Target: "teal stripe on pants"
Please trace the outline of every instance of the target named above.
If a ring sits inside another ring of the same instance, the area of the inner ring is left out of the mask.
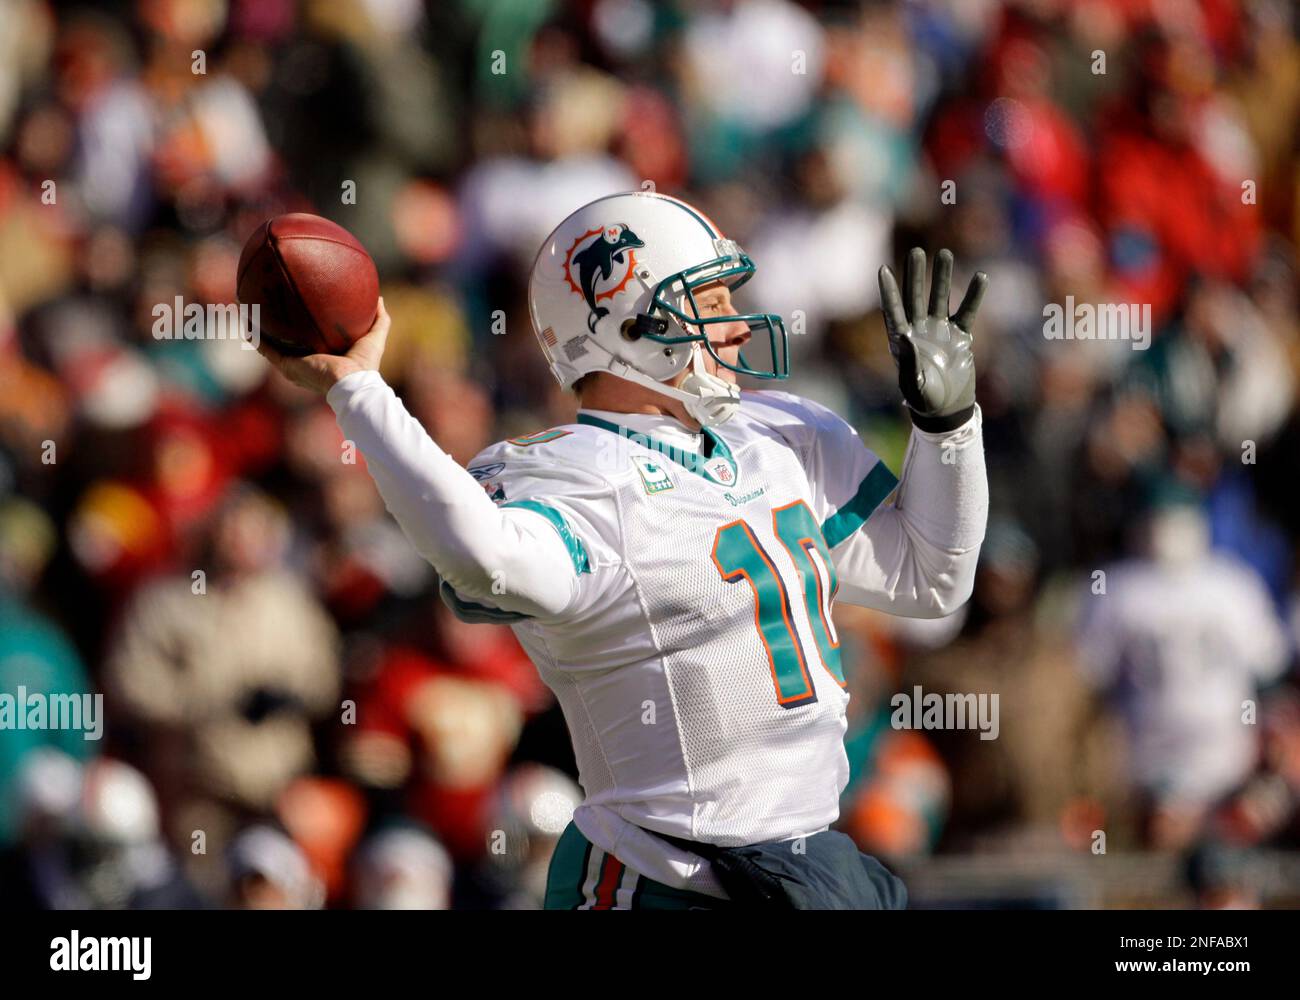
[[[568,910],[578,909],[586,901],[582,893],[592,852],[597,850],[571,821],[558,842],[550,862],[544,908]],[[652,910],[725,909],[734,906],[731,902],[695,892],[677,889],[640,875],[631,908]]]

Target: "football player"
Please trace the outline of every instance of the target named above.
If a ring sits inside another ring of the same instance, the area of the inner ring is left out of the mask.
[[[578,396],[577,422],[495,444],[462,469],[430,437],[376,372],[390,322],[385,311],[345,356],[283,357],[261,348],[287,378],[325,393],[343,431],[361,449],[384,500],[414,546],[439,571],[442,598],[465,620],[509,624],[559,701],[571,734],[585,796],[552,859],[546,902],[550,908],[900,907],[907,897],[900,881],[832,830],[849,770],[843,743],[848,695],[832,613],[834,599],[913,618],[947,616],[968,599],[986,521],[987,491],[970,331],[988,279],[977,273],[956,313],[949,313],[952,254],[939,252],[927,301],[925,252],[910,252],[901,291],[888,266],[879,273],[885,324],[913,428],[899,479],[865,446],[850,424],[815,402],[778,391],[741,391],[736,376],[777,382],[789,372],[787,335],[779,315],[738,312],[731,295],[754,273],[754,262],[700,210],[659,193],[635,192],[600,198],[574,212],[547,237],[533,265],[528,298],[537,341],[558,381]]]

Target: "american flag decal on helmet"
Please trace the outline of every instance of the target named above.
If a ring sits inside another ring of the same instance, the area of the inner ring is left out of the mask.
[[[557,347],[557,338],[552,327],[547,326],[542,332],[541,336],[546,345],[551,348]]]

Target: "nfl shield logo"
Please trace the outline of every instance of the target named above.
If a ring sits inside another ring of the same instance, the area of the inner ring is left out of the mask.
[[[735,480],[735,473],[730,463],[722,456],[709,460],[704,467],[706,472],[713,480],[723,485],[731,485]]]

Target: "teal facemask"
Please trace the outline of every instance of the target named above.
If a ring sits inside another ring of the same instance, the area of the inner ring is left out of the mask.
[[[714,241],[719,253],[714,259],[677,272],[658,282],[653,293],[649,313],[638,317],[635,329],[639,335],[666,345],[700,342],[719,365],[736,373],[762,379],[786,379],[789,373],[788,337],[782,318],[776,314],[760,313],[707,317],[701,316],[694,292],[700,288],[722,280],[733,293],[753,276],[756,267],[732,240],[719,239]],[[747,323],[751,337],[741,349],[736,363],[725,362],[708,337],[709,325],[738,323]],[[694,334],[668,335],[668,322],[660,317],[660,312],[701,331]],[[673,304],[669,296],[683,298],[689,313]]]

